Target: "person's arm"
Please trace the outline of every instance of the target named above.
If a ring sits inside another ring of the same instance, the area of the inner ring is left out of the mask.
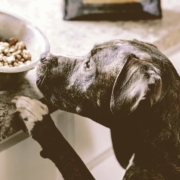
[[[54,123],[51,119],[50,115],[45,115],[42,122],[37,122],[32,132],[32,138],[38,142],[41,146],[42,147],[41,156],[44,158],[48,158],[54,163],[61,173],[64,179],[67,180],[94,180],[94,178],[83,162],[77,154],[63,136],[57,128]]]
[[[44,158],[48,158],[54,163],[61,173],[65,180],[94,180],[94,178],[81,159],[66,140],[57,128],[52,120],[50,115],[51,109],[46,105],[35,99],[32,99],[28,97],[20,96],[16,96],[11,102],[15,104],[16,108],[16,112],[14,114],[14,123],[19,126],[23,130],[28,132],[32,137],[35,140],[40,144],[42,148],[41,155]]]

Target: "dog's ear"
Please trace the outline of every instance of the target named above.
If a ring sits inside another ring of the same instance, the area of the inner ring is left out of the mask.
[[[157,68],[154,67],[150,61],[144,60],[139,59],[133,55],[128,58],[122,70],[118,75],[115,81],[111,96],[110,107],[113,114],[118,121],[115,121],[111,130],[112,140],[113,145],[116,156],[120,164],[125,168],[128,166],[130,158],[136,150],[136,149],[141,148],[140,144],[142,136],[142,129],[145,129],[144,124],[148,124],[151,112],[151,106],[158,101],[161,95],[162,81],[160,74]]]
[[[136,57],[132,54],[127,60],[122,70],[118,75],[115,81],[112,91],[111,99],[110,104],[110,108],[113,114],[115,115],[126,116],[130,114],[136,110],[142,100],[149,102],[149,106],[151,106],[159,100],[161,93],[162,85],[162,81],[159,70],[155,67],[152,64],[152,63],[146,60],[141,60]]]

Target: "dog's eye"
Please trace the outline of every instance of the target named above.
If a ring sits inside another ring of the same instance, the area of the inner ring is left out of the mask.
[[[84,64],[84,69],[87,71],[91,69],[91,64],[90,60],[88,61]]]

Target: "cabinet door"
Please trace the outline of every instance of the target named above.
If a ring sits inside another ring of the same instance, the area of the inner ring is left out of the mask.
[[[77,152],[97,180],[107,180],[111,179],[115,180],[122,179],[124,172],[124,171],[116,160],[112,146],[111,140],[110,131],[109,129],[87,118],[82,117],[77,115],[75,115],[74,122],[74,136],[70,138],[74,139],[73,140],[73,146]]]
[[[97,180],[122,180],[123,176],[124,176],[125,170],[122,168],[121,168],[114,155],[113,153],[112,155],[108,157],[91,170],[92,173]]]

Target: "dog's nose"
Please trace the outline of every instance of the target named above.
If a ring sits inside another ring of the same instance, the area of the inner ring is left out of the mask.
[[[50,57],[50,53],[43,53],[42,55],[41,53],[40,60],[42,63],[46,62],[49,58]]]
[[[40,59],[40,60],[42,63],[46,61],[47,60],[46,57],[47,59],[47,54],[41,54]]]
[[[46,57],[44,57],[44,56],[40,58],[41,63],[43,63],[47,60]]]
[[[46,54],[42,54],[40,58],[41,63],[45,64],[54,65],[52,66],[57,66],[58,64],[58,57],[54,56],[53,55],[49,53],[44,53]]]

